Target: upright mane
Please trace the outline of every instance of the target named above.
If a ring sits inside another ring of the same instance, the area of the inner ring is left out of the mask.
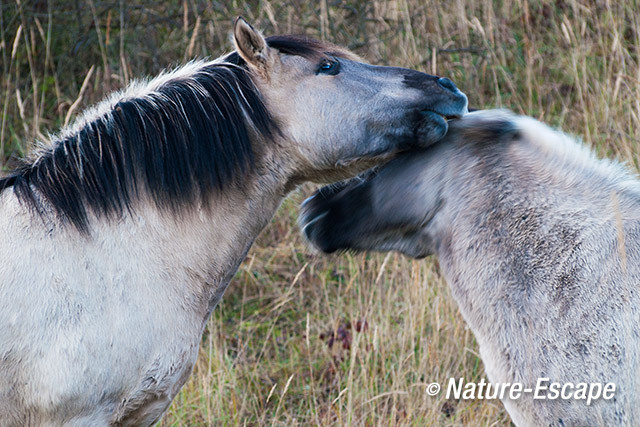
[[[576,137],[553,128],[530,117],[516,115],[506,110],[485,110],[471,113],[462,120],[452,121],[448,136],[440,143],[446,143],[451,139],[458,139],[466,145],[476,145],[492,152],[508,156],[512,155],[503,145],[525,140],[529,142],[526,147],[532,148],[528,162],[535,165],[535,169],[546,173],[570,185],[577,185],[588,177],[602,188],[606,183],[640,193],[640,187],[636,174],[630,171],[626,164],[617,160],[598,157],[595,152]],[[495,155],[490,156],[484,153],[485,160],[499,158]]]
[[[25,159],[18,168],[0,180],[0,191],[12,186],[19,200],[42,214],[47,206],[82,232],[88,232],[88,212],[105,216],[117,216],[130,210],[140,190],[148,191],[159,208],[174,210],[198,200],[205,204],[212,192],[221,190],[232,181],[242,179],[255,163],[249,128],[253,129],[266,140],[272,139],[277,127],[241,58],[234,52],[215,61],[196,61],[146,82],[137,82],[89,110],[72,125],[64,129],[30,159]],[[347,56],[349,52],[315,40],[293,36],[275,36],[267,39],[268,44],[284,53],[308,57],[332,54]]]

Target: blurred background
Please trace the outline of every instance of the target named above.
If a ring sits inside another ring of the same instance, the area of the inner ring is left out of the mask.
[[[538,118],[580,137],[600,155],[623,160],[637,170],[640,136],[640,1],[504,0],[380,0],[358,1],[322,0],[223,1],[187,0],[158,1],[144,0],[0,0],[0,167],[4,172],[38,140],[44,140],[86,107],[138,77],[151,76],[195,57],[216,57],[231,50],[230,33],[235,16],[242,15],[266,35],[281,33],[305,34],[346,46],[373,64],[404,66],[451,78],[468,96],[473,108],[503,107]],[[454,377],[476,382],[485,375],[474,338],[463,322],[433,259],[413,261],[397,254],[320,256],[308,248],[296,229],[298,205],[314,189],[310,184],[292,194],[253,247],[207,326],[195,372],[159,425],[165,426],[339,424],[374,425],[510,425],[500,402],[445,400],[443,395],[427,396],[426,385]]]

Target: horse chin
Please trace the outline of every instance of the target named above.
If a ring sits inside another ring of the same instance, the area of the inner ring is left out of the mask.
[[[380,150],[363,155],[337,161],[329,170],[323,170],[319,176],[313,176],[307,179],[314,183],[334,185],[339,182],[347,182],[371,169],[386,163],[397,155],[400,150],[392,151],[384,150]]]
[[[422,118],[418,124],[414,132],[415,141],[414,142],[419,148],[426,148],[441,140],[446,134],[448,130],[448,122],[445,117],[435,112],[430,111],[422,112]]]

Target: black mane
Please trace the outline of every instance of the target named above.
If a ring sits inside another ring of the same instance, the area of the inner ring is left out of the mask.
[[[255,164],[249,133],[249,125],[269,140],[278,129],[239,55],[232,52],[224,62],[204,65],[190,76],[172,78],[144,96],[123,99],[116,103],[110,111],[84,124],[77,131],[54,140],[52,146],[31,162],[26,161],[8,176],[0,179],[0,191],[12,186],[18,199],[42,214],[47,205],[60,217],[69,221],[82,232],[88,232],[88,211],[105,216],[118,216],[131,209],[139,189],[146,189],[160,208],[175,210],[199,199],[206,204],[210,194],[243,177]],[[328,45],[306,38],[289,36],[267,38],[269,45],[285,53],[309,57],[324,54]]]

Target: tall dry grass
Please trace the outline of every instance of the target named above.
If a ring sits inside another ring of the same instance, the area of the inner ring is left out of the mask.
[[[450,77],[468,94],[472,105],[478,108],[502,106],[536,117],[580,136],[602,155],[620,158],[637,167],[640,120],[640,5],[638,1],[460,0],[393,0],[304,2],[299,0],[207,1],[2,0],[0,7],[0,54],[2,62],[0,86],[0,163],[9,169],[12,157],[22,156],[34,142],[68,122],[79,110],[139,76],[157,74],[162,68],[199,56],[216,56],[229,49],[228,36],[233,18],[241,13],[266,33],[304,33],[350,47],[372,63],[405,66]],[[413,261],[398,255],[348,255],[324,258],[310,252],[295,228],[297,206],[311,188],[297,191],[284,205],[253,248],[208,325],[194,374],[160,425],[289,425],[293,424],[418,425],[505,425],[510,422],[499,401],[446,401],[442,396],[430,397],[425,393],[426,384],[456,376],[478,381],[484,374],[474,339],[461,318],[438,269],[437,260]]]

